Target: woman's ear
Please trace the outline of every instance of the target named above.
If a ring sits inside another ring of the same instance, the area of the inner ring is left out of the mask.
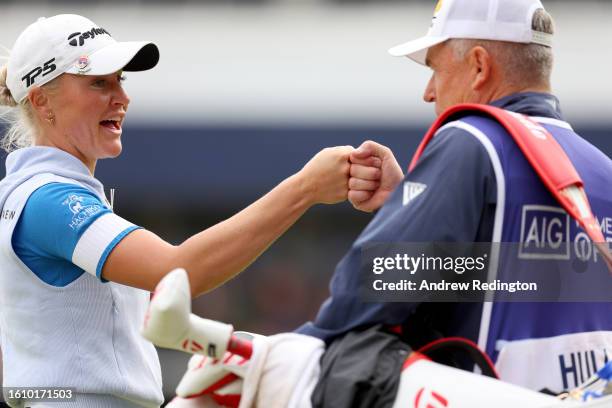
[[[28,99],[31,106],[41,122],[42,123],[49,118],[53,116],[53,112],[50,103],[49,95],[47,94],[46,90],[41,87],[34,87],[29,91],[28,95]]]

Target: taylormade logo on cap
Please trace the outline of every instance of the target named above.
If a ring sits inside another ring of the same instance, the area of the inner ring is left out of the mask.
[[[90,30],[84,33],[79,32],[73,33],[68,36],[69,45],[74,46],[81,46],[84,44],[85,40],[91,38],[95,38],[96,35],[100,35],[105,34],[111,36],[106,30],[102,28],[97,28],[95,27]],[[78,36],[78,39],[74,38]]]
[[[522,43],[534,43],[550,47],[552,46],[552,35],[532,30],[532,18],[537,9],[544,9],[540,0],[439,0],[435,8],[431,25],[426,35],[420,38],[397,46],[390,49],[389,53],[394,56],[407,56],[419,63],[424,65],[428,49],[449,39],[475,39],[504,41]]]
[[[109,32],[82,16],[71,14],[65,14],[46,18],[42,17],[25,29],[16,40],[10,55],[7,68],[7,85],[14,99],[19,103],[25,99],[31,87],[43,85],[64,73],[86,75],[108,75],[123,69],[127,71],[141,71],[153,68],[159,60],[159,52],[156,45],[150,42],[118,42],[112,38]]]

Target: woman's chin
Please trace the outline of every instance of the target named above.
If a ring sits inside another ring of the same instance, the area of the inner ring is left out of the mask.
[[[120,140],[117,140],[117,141],[111,144],[104,149],[104,157],[100,157],[103,158],[115,158],[119,156],[121,154],[122,150],[122,144]]]

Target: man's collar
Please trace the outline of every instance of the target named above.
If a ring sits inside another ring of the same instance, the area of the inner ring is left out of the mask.
[[[546,93],[530,92],[512,94],[497,100],[490,103],[490,105],[531,116],[552,118],[562,120],[564,120],[559,101],[554,95]]]

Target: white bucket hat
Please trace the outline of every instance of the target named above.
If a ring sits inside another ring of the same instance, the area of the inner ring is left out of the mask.
[[[532,30],[532,18],[537,9],[544,9],[540,0],[438,0],[430,29],[424,37],[390,48],[389,53],[394,56],[406,56],[421,64],[425,64],[428,49],[449,39],[475,39],[504,41],[522,43],[534,43],[546,46],[552,47],[552,35]]]
[[[7,67],[7,85],[14,99],[19,103],[26,97],[31,87],[43,85],[64,73],[88,75],[108,75],[120,70],[131,71],[143,71],[153,68],[159,60],[159,50],[153,42],[118,42],[104,29],[82,16],[70,14],[64,14],[47,18],[41,17],[22,32],[12,48]]]

